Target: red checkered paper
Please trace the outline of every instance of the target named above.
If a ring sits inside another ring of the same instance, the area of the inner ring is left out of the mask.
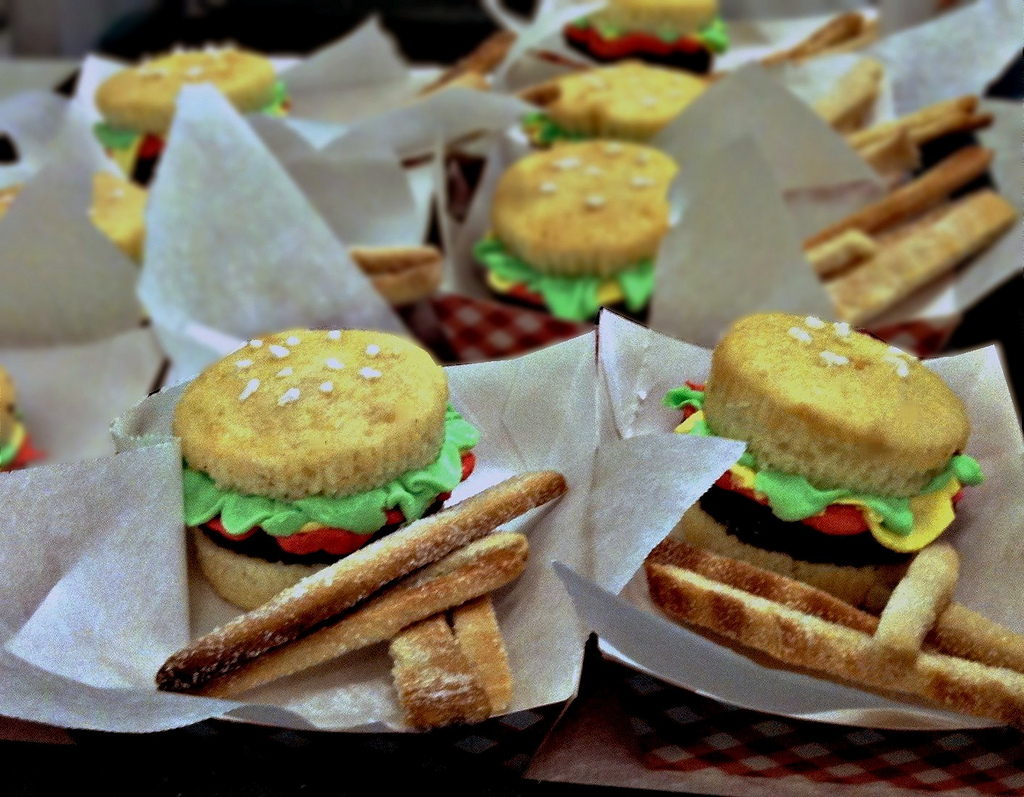
[[[1024,734],[1009,727],[948,731],[897,731],[844,726],[778,717],[720,703],[606,660],[610,679],[618,683],[620,700],[636,736],[644,766],[654,769],[691,773],[709,769],[765,783],[767,793],[787,793],[780,783],[774,792],[768,782],[795,777],[820,785],[824,794],[832,783],[865,788],[841,793],[878,795],[917,792],[965,795],[1024,795]]]
[[[442,295],[431,298],[430,303],[437,324],[454,361],[464,363],[485,361],[523,354],[570,339],[593,330],[593,325],[572,323],[555,318],[549,314],[512,305],[452,294]]]

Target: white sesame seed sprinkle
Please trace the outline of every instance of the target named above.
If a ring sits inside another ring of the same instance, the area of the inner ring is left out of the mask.
[[[258,348],[263,345],[263,341],[260,339],[254,339],[249,342],[249,346],[253,348]]]
[[[280,406],[297,401],[300,395],[300,392],[298,388],[290,388],[282,394],[278,401],[278,406]]]
[[[381,377],[382,373],[380,371],[367,367],[363,367],[359,372],[360,376],[366,379],[375,379]]]
[[[641,188],[653,186],[655,183],[654,179],[647,177],[639,176],[635,176],[631,178],[630,184],[634,187]]]
[[[825,322],[821,319],[813,316],[809,316],[805,318],[805,325],[813,329],[819,329],[824,328]]]
[[[896,355],[890,354],[883,358],[886,362],[894,365],[898,376],[905,378],[909,376],[909,365],[907,361]]]
[[[641,98],[641,102],[644,106],[649,107],[656,105],[658,101],[656,97],[648,95]]]
[[[270,352],[277,358],[282,358],[286,357],[290,354],[290,350],[283,346],[277,345],[271,345],[269,348]]]
[[[839,354],[826,350],[819,353],[819,357],[829,366],[839,366],[849,364],[849,358]]]
[[[341,331],[336,329],[334,330],[330,330],[327,334],[328,339],[332,340],[336,340],[340,339],[341,335]]]
[[[372,344],[366,347],[366,354],[369,356],[375,356],[379,354],[381,350],[379,345]]]
[[[260,387],[260,379],[251,379],[247,384],[239,396],[239,401],[245,401]]]
[[[650,159],[649,153],[645,152],[639,152],[635,158],[635,162],[640,165],[644,165],[648,163]]]
[[[328,393],[332,392],[334,387],[333,382],[327,381],[322,383],[319,387],[320,391],[324,393]]]
[[[186,77],[198,77],[202,75],[205,71],[203,67],[198,65],[189,68],[185,71]]]
[[[912,359],[912,355],[905,351],[894,346],[890,346],[887,351],[892,355],[895,355],[901,357],[906,357]]]
[[[845,322],[837,322],[833,324],[834,330],[836,335],[843,338],[848,337],[851,333],[851,327],[849,323]]]
[[[793,326],[787,331],[790,336],[803,343],[810,343],[812,339],[811,334],[801,328]]]
[[[617,155],[622,153],[623,149],[622,145],[618,143],[608,143],[604,148],[604,152],[609,155]]]
[[[555,193],[557,189],[557,186],[554,182],[547,181],[540,184],[539,189],[542,194],[551,194]]]
[[[555,161],[554,166],[559,169],[566,170],[575,168],[581,165],[581,160],[576,157],[566,157]]]
[[[249,359],[243,359],[236,361],[235,365],[239,368],[246,368],[252,365],[253,360]]]
[[[301,342],[299,338],[295,336],[291,336],[285,341],[289,345],[297,345]]]
[[[282,377],[291,376],[293,373],[293,368],[289,367],[285,367],[280,370],[276,375],[278,377]]]
[[[589,176],[599,176],[603,174],[604,170],[600,167],[595,165],[590,165],[585,170],[585,174]]]
[[[344,363],[335,358],[328,358],[325,362],[326,367],[330,369],[338,370],[344,368]]]
[[[116,188],[111,191],[109,195],[111,199],[121,199],[124,195],[124,190],[120,188]]]
[[[604,206],[606,202],[605,198],[602,195],[588,195],[585,200],[586,207],[593,209],[598,209]]]

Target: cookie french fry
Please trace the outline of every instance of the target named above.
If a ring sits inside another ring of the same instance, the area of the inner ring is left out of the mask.
[[[907,130],[913,144],[920,145],[943,135],[974,130],[988,126],[992,121],[991,114],[977,114],[978,97],[971,95],[965,95],[954,99],[937,102],[893,120],[887,121],[847,135],[847,140],[851,147],[860,151],[892,135],[894,130],[901,128]]]
[[[686,569],[712,580],[812,616],[872,635],[876,632],[879,622],[878,616],[859,609],[806,583],[789,578],[742,561],[721,555],[674,538],[668,538],[658,545],[646,559],[645,568],[649,571],[653,565],[670,566]],[[1024,674],[1024,637],[958,603],[951,603],[939,616],[935,625],[924,640],[925,649],[1000,668],[1011,669]]]
[[[883,691],[925,698],[942,707],[1023,727],[1024,723],[1024,674],[935,652],[923,652],[909,665],[894,658],[872,635],[830,622],[707,578],[684,568],[652,563],[646,569],[652,599],[671,619],[711,631],[750,648],[767,654],[783,664],[808,669],[848,682]]]
[[[355,263],[369,278],[376,289],[392,306],[399,307],[411,304],[436,292],[441,285],[444,269],[444,257],[436,247],[427,245],[411,245],[407,246],[353,247],[348,251]]]
[[[814,102],[813,108],[818,115],[839,132],[849,132],[860,128],[868,118],[879,95],[884,74],[884,68],[881,62],[870,58],[865,58],[860,61],[836,83],[832,90]]]
[[[500,30],[487,38],[469,54],[421,90],[421,96],[452,85],[461,85],[476,88],[487,88],[484,76],[490,74],[504,59],[515,40],[517,34],[508,30]]]
[[[786,50],[771,54],[761,60],[762,64],[769,65],[791,61],[799,61],[819,55],[837,46],[861,36],[864,32],[867,21],[863,15],[858,12],[847,12],[835,16],[800,42]]]
[[[985,248],[1011,227],[1017,216],[1016,209],[992,190],[982,190],[958,200],[923,219],[905,226],[891,241],[882,241],[881,249],[876,256],[824,284],[840,318],[852,324],[859,325],[879,315],[926,284],[951,271],[964,260]]]
[[[512,693],[512,678],[503,641],[489,596],[485,595],[451,610],[450,620],[438,614],[404,630],[392,640],[388,649],[393,661],[392,675],[407,720],[412,727],[438,727],[458,722],[476,722],[503,711],[508,707]]]
[[[858,229],[848,229],[823,241],[807,250],[807,256],[817,274],[824,278],[832,276],[877,254],[879,248],[876,242]]]
[[[508,709],[512,696],[512,676],[504,643],[490,596],[486,595],[456,608],[452,613],[452,625],[459,645],[484,688],[491,706],[491,713],[499,713]]]
[[[478,723],[492,714],[491,706],[486,692],[458,643],[444,616],[434,615],[401,631],[389,644],[389,653],[393,661],[392,676],[408,725],[417,728],[436,728],[459,722]]]
[[[190,692],[281,645],[292,641],[394,582],[482,537],[507,522],[562,495],[566,489],[565,478],[556,472],[540,471],[513,477],[446,509],[415,522],[360,549],[289,588],[258,609],[242,615],[198,639],[168,658],[156,676],[159,689]]]
[[[874,633],[878,623],[877,617],[809,584],[782,576],[738,559],[734,559],[674,538],[667,538],[657,545],[645,562],[647,569],[654,565],[672,566],[688,570],[712,580],[781,604],[797,611],[868,633]]]
[[[923,641],[940,616],[949,607],[959,574],[959,556],[949,543],[937,542],[919,552],[910,565],[905,576],[895,588],[882,614],[874,636],[881,644],[894,653],[907,657],[914,657],[920,652]]]
[[[920,167],[921,163],[921,154],[919,146],[915,144],[908,130],[899,126],[892,129],[884,136],[865,144],[857,152],[879,175],[903,175]]]
[[[494,533],[466,545],[343,614],[334,622],[273,650],[207,682],[193,693],[216,697],[230,697],[334,659],[344,654],[392,639],[406,627],[505,585],[519,576],[525,567],[528,545],[523,535],[514,533]]]
[[[984,663],[996,667],[1003,667],[1024,673],[1024,635],[1017,634],[984,616],[957,603],[953,603],[939,617],[935,627],[926,640],[929,646],[949,654]]]
[[[877,201],[861,209],[810,237],[804,242],[805,248],[812,248],[849,230],[857,230],[866,234],[873,234],[911,218],[943,202],[955,191],[986,172],[992,160],[993,151],[979,146],[971,146],[959,150],[931,168],[918,178],[896,189]]]

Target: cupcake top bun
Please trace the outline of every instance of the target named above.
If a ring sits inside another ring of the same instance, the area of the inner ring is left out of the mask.
[[[94,174],[92,202],[90,217],[95,226],[102,232],[120,249],[135,261],[141,261],[145,235],[145,212],[147,193],[143,188],[132,182],[105,171]]]
[[[568,132],[607,138],[619,138],[636,141],[647,141],[676,117],[707,88],[707,80],[683,70],[648,65],[638,61],[625,61],[615,65],[570,74],[553,81],[558,95],[543,108],[550,118]]]
[[[177,96],[184,85],[211,83],[242,113],[259,111],[273,101],[277,73],[270,61],[259,54],[232,48],[208,48],[203,50],[179,51],[147,60],[136,66],[114,74],[100,85],[95,98],[96,105],[107,121],[114,126],[155,134],[165,134],[169,129],[175,112]]]
[[[592,15],[594,21],[630,31],[641,31],[657,34],[667,29],[677,32],[693,32],[698,31],[714,19],[718,12],[718,0],[610,0],[606,6]]]
[[[16,184],[0,189],[0,220],[4,217],[13,203],[20,193],[23,187],[23,184]]]
[[[912,496],[943,470],[952,456],[966,446],[970,427],[963,403],[942,380],[909,354],[852,329],[847,324],[826,322],[814,317],[772,313],[746,316],[735,323],[714,350],[704,397],[705,418],[716,435],[746,441],[760,468],[803,476],[818,488],[846,488],[859,492],[888,496]]]
[[[0,447],[10,441],[14,434],[17,423],[16,413],[17,401],[17,394],[15,384],[7,371],[0,367]]]
[[[316,495],[346,496],[378,487],[410,470],[427,466],[436,459],[444,438],[448,392],[446,375],[426,351],[405,338],[377,331],[293,329],[251,340],[244,347],[208,368],[187,386],[174,412],[173,433],[181,439],[183,457],[190,468],[206,472],[219,486],[245,493],[290,500]]]
[[[668,188],[678,169],[674,161],[660,150],[633,143],[595,140],[562,144],[521,158],[502,175],[494,195],[491,216],[493,234],[514,254],[542,273],[565,276],[591,275],[610,276],[655,255],[669,224]]]

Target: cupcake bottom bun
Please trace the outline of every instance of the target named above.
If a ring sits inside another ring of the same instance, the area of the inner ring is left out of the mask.
[[[379,331],[293,329],[255,339],[202,373],[186,388],[175,410],[173,428],[182,443],[185,523],[192,528],[200,565],[221,597],[243,608],[255,608],[286,586],[410,522],[435,511],[474,467],[478,433],[448,402],[447,377],[426,351],[404,338]]]
[[[979,464],[963,452],[970,432],[963,403],[938,376],[911,356],[840,323],[777,313],[749,316],[736,321],[715,349],[706,385],[688,383],[665,396],[665,404],[683,411],[678,433],[719,436],[747,442],[747,450],[686,515],[673,534],[693,544],[814,585],[853,604],[880,611],[916,553],[937,539],[952,524],[965,487],[982,482]]]

